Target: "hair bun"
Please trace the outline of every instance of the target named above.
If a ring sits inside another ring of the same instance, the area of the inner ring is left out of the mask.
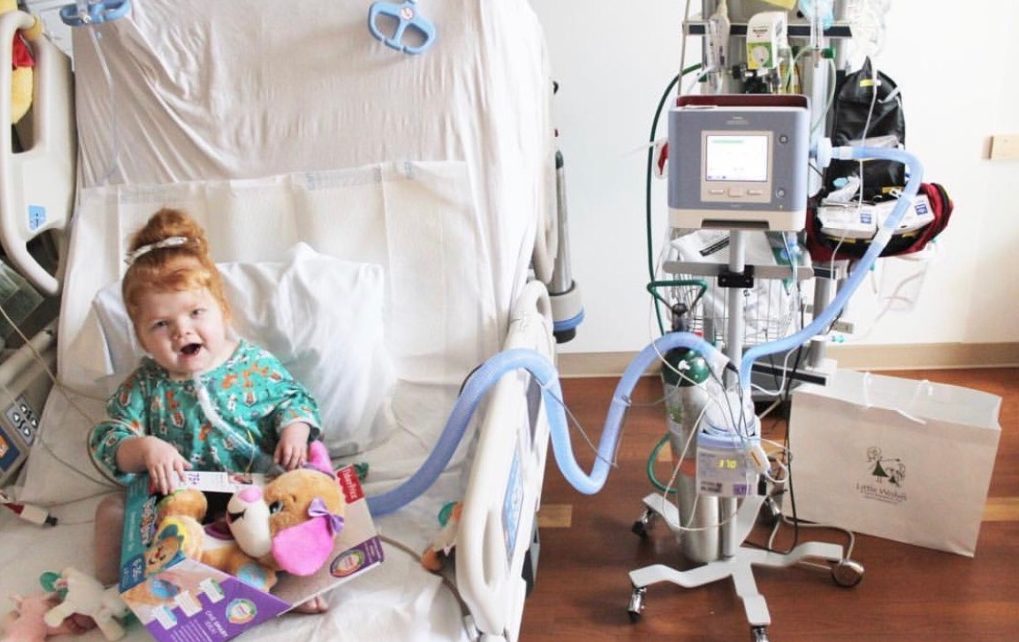
[[[171,208],[162,208],[151,217],[142,229],[134,235],[129,246],[129,251],[133,252],[146,245],[153,245],[171,237],[183,237],[188,239],[187,250],[201,256],[206,256],[208,252],[208,244],[204,230],[192,217],[183,211]]]

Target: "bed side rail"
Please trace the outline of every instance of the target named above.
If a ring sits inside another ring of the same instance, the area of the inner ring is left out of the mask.
[[[27,249],[28,242],[48,230],[64,231],[72,212],[75,184],[76,129],[74,124],[72,75],[69,58],[46,38],[32,15],[17,10],[0,15],[0,243],[14,267],[45,295],[55,296],[60,290],[60,273],[54,275],[45,270]],[[12,40],[21,29],[31,45],[35,60],[32,108],[22,121],[31,127],[20,127],[24,151],[14,153],[12,144],[11,113]]]
[[[478,446],[470,474],[457,541],[457,584],[483,638],[514,640],[519,631],[526,588],[522,570],[529,547],[539,505],[549,434],[540,387],[528,372],[520,370],[505,374],[495,386],[478,432]],[[531,349],[550,359],[554,358],[551,311],[546,287],[534,280],[527,285],[515,304],[504,349],[519,348]]]

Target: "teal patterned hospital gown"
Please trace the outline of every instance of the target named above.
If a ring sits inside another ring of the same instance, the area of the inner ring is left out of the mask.
[[[242,339],[231,357],[217,368],[199,377],[214,409],[233,431],[233,436],[203,412],[193,380],[173,380],[165,369],[147,356],[107,402],[108,419],[93,427],[89,439],[91,457],[102,470],[120,483],[128,484],[135,475],[117,469],[116,450],[125,438],[153,435],[173,444],[196,471],[265,472],[256,462],[252,444],[262,453],[273,455],[281,429],[299,420],[312,425],[310,440],[318,437],[321,424],[316,403],[306,389],[292,377],[274,355]],[[238,444],[236,436],[243,436],[246,443]]]

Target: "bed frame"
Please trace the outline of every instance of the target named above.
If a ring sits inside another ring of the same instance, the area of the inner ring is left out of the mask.
[[[488,396],[477,433],[458,535],[455,574],[458,591],[468,610],[466,621],[482,640],[517,640],[526,594],[534,578],[538,554],[536,513],[539,507],[549,433],[540,389],[528,373],[520,371],[504,375]],[[0,127],[0,239],[11,262],[43,294],[56,295],[61,287],[61,270],[44,270],[37,255],[28,249],[31,240],[46,232],[62,237],[70,224],[76,179],[76,145],[71,68],[68,58],[43,36],[32,40],[37,59],[34,105],[26,120],[21,140],[30,142],[24,151],[13,153],[10,128]],[[526,283],[512,307],[503,348],[528,348],[551,360],[555,359],[552,310],[546,286],[540,280]],[[32,400],[44,398],[49,385],[43,366],[35,358],[36,350],[52,363],[55,353],[55,331],[49,327],[0,365],[2,383],[18,393],[31,389]],[[10,50],[0,51],[0,123],[10,120]],[[36,19],[20,11],[0,16],[0,36],[9,43],[16,30],[30,28]],[[539,225],[537,254],[542,265],[550,264],[548,250],[555,252],[555,225]]]

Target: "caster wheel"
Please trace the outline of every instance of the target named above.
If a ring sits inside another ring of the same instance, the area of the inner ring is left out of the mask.
[[[649,531],[654,527],[655,514],[651,510],[646,510],[639,519],[634,522],[631,528],[631,532],[643,539],[647,539],[649,535]]]
[[[767,628],[763,626],[752,626],[751,629],[751,638],[752,642],[768,642],[769,638],[767,632]]]
[[[648,529],[645,523],[640,520],[636,520],[631,527],[631,531],[642,539],[646,539],[649,537],[648,533]]]
[[[761,524],[769,528],[774,526],[777,522],[781,520],[781,508],[773,496],[769,495],[765,500],[758,518]]]
[[[842,587],[849,588],[854,587],[862,581],[864,573],[864,569],[863,565],[850,559],[846,559],[839,562],[832,567],[832,577],[836,584]]]
[[[646,591],[646,587],[638,588],[635,587],[632,591],[630,598],[628,609],[628,615],[631,623],[636,623],[641,619],[642,613],[645,607],[644,602]]]

